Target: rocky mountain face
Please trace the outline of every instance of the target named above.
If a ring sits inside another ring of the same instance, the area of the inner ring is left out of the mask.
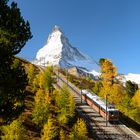
[[[94,60],[90,57],[82,53],[76,48],[72,46],[69,42],[68,38],[66,37],[65,36],[61,29],[57,26],[56,25],[53,29],[51,34],[49,36],[46,45],[37,52],[36,59],[34,63],[35,63],[38,65],[42,65],[47,66],[51,65],[56,66],[56,65],[61,67],[63,68],[67,67],[68,68],[73,67],[77,66],[76,67],[81,69],[84,71],[93,73],[94,75],[98,75],[99,73],[97,72],[95,72],[99,70],[99,67],[95,60]]]

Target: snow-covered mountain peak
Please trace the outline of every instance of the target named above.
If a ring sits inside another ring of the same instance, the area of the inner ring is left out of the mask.
[[[59,27],[55,25],[52,31],[52,32],[49,36],[47,42],[44,47],[40,49],[37,53],[36,57],[36,61],[35,63],[39,65],[46,65],[44,66],[51,65],[58,65],[61,67],[70,67],[75,66],[91,71],[96,70],[100,69],[99,68],[95,61],[90,57],[82,53],[76,48],[72,46],[69,42],[68,38],[67,38]]]
[[[47,41],[47,45],[49,42],[50,41],[54,42],[55,41],[56,43],[57,39],[62,39],[61,38],[61,36],[64,36],[62,30],[60,28],[60,26],[59,28],[56,24],[52,30],[51,35],[50,33]],[[58,40],[60,41],[62,40]]]
[[[140,74],[127,73],[129,74],[124,76],[126,77],[125,78],[127,82],[129,80],[138,84],[140,84]]]
[[[51,33],[48,38],[47,42],[44,46],[43,48],[42,48],[37,52],[36,59],[34,62],[35,64],[40,65],[46,66],[51,65],[56,65],[62,67],[62,68],[67,67],[77,67],[83,71],[87,73],[92,74],[95,76],[99,76],[100,75],[99,71],[98,73],[99,67],[95,60],[88,56],[82,53],[76,48],[72,46],[69,42],[68,38],[67,38],[59,27],[55,25]],[[120,76],[117,78],[124,83],[128,80],[130,80],[140,84],[140,75],[133,74],[129,73],[131,74]]]
[[[58,32],[56,31],[62,32],[59,26],[55,25],[53,29],[53,32]]]

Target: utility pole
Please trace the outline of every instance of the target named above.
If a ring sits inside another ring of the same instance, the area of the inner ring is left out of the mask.
[[[106,127],[108,124],[108,115],[107,106],[108,106],[107,102],[108,94],[106,96]]]
[[[80,82],[80,88],[81,100],[81,104],[82,102],[82,91],[81,87],[82,83],[82,79]]]
[[[59,67],[58,69],[58,73],[57,78],[57,82],[59,82]]]
[[[40,67],[41,65],[41,56],[39,62],[40,60]]]
[[[45,57],[43,57],[44,62],[43,65],[45,68]]]
[[[81,104],[82,102],[82,88],[81,90]]]
[[[67,85],[68,87],[68,71],[66,67],[66,73]]]
[[[65,64],[65,68],[64,68],[66,75],[66,83],[68,87],[68,71],[67,66],[65,60],[63,61]]]
[[[82,102],[82,86],[83,78],[80,82],[80,87],[81,99],[81,104]],[[83,73],[79,76],[83,77]]]

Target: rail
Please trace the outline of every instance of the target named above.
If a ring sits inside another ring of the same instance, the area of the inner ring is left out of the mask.
[[[86,123],[86,124],[88,127],[91,133],[93,133],[93,138],[96,140],[101,140],[101,138],[100,138],[102,134],[104,140],[114,140],[110,138],[110,135],[107,135],[106,131],[102,129],[99,125],[98,126],[96,121],[91,119],[78,107],[76,107],[76,110],[78,114],[81,118],[83,118]],[[56,84],[54,85],[56,86],[62,90],[64,89],[60,86],[61,85]],[[93,129],[92,125],[90,125],[90,123],[94,123],[94,124],[96,128],[97,129]],[[65,81],[59,77],[60,79],[59,80],[63,81],[65,84]],[[99,133],[100,133],[100,137],[99,138]]]

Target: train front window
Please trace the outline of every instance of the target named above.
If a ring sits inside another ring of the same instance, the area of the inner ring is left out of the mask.
[[[109,111],[109,113],[111,116],[115,116],[118,115],[118,111]]]

